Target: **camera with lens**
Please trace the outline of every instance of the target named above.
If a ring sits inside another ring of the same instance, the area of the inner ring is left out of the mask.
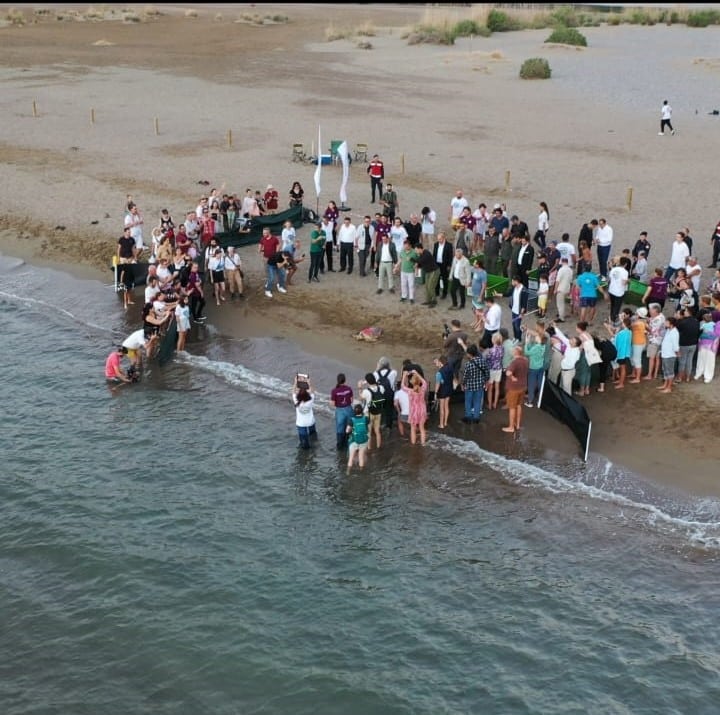
[[[297,373],[296,376],[296,385],[298,389],[309,390],[309,378],[307,374]]]

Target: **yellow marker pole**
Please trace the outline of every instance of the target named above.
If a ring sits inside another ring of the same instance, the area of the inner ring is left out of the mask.
[[[510,190],[510,186],[511,174],[510,170],[506,170],[505,175],[505,192],[509,192]]]
[[[159,119],[156,117],[155,116],[154,123],[155,136],[159,135]]]
[[[627,190],[627,196],[626,200],[627,206],[630,211],[632,210],[633,194],[633,189],[634,188],[630,187]]]
[[[37,117],[38,116],[37,109],[37,105],[35,100],[33,100],[32,105],[32,111],[33,117]]]
[[[405,153],[401,154],[401,174],[405,174]]]
[[[232,148],[233,147],[233,143],[232,130],[228,128],[227,135],[227,140],[228,148]]]
[[[95,112],[94,108],[91,108],[90,113],[90,119],[92,124],[96,123],[95,122]]]

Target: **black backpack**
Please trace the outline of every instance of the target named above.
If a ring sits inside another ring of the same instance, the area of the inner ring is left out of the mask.
[[[377,385],[373,388],[369,386],[367,388],[371,395],[371,400],[368,406],[369,413],[375,415],[381,414],[384,408],[386,398],[383,389],[380,385]]]
[[[394,386],[392,386],[389,379],[390,369],[384,368],[377,371],[377,384],[383,388],[386,400],[389,400],[392,404],[394,396]]]

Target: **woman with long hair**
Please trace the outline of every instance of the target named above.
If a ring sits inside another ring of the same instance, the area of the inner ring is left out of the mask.
[[[426,443],[426,434],[425,423],[427,419],[427,405],[426,401],[427,383],[423,377],[415,370],[403,373],[402,389],[408,394],[410,405],[409,409],[410,439],[411,443],[415,444],[417,440],[417,434],[418,430],[420,434],[420,442],[423,447]]]
[[[547,203],[544,201],[540,201],[539,204],[540,212],[538,216],[538,228],[534,236],[534,242],[539,246],[541,250],[544,250],[546,246],[546,240],[549,229],[549,211]]]
[[[292,186],[289,192],[289,207],[303,206],[304,191],[299,181],[295,181]]]

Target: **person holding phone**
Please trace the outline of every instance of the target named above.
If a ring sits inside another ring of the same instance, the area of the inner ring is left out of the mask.
[[[303,449],[310,449],[310,438],[317,438],[314,413],[314,391],[307,376],[298,374],[295,378],[293,385],[292,397],[296,412],[296,425],[299,441],[299,446]]]

